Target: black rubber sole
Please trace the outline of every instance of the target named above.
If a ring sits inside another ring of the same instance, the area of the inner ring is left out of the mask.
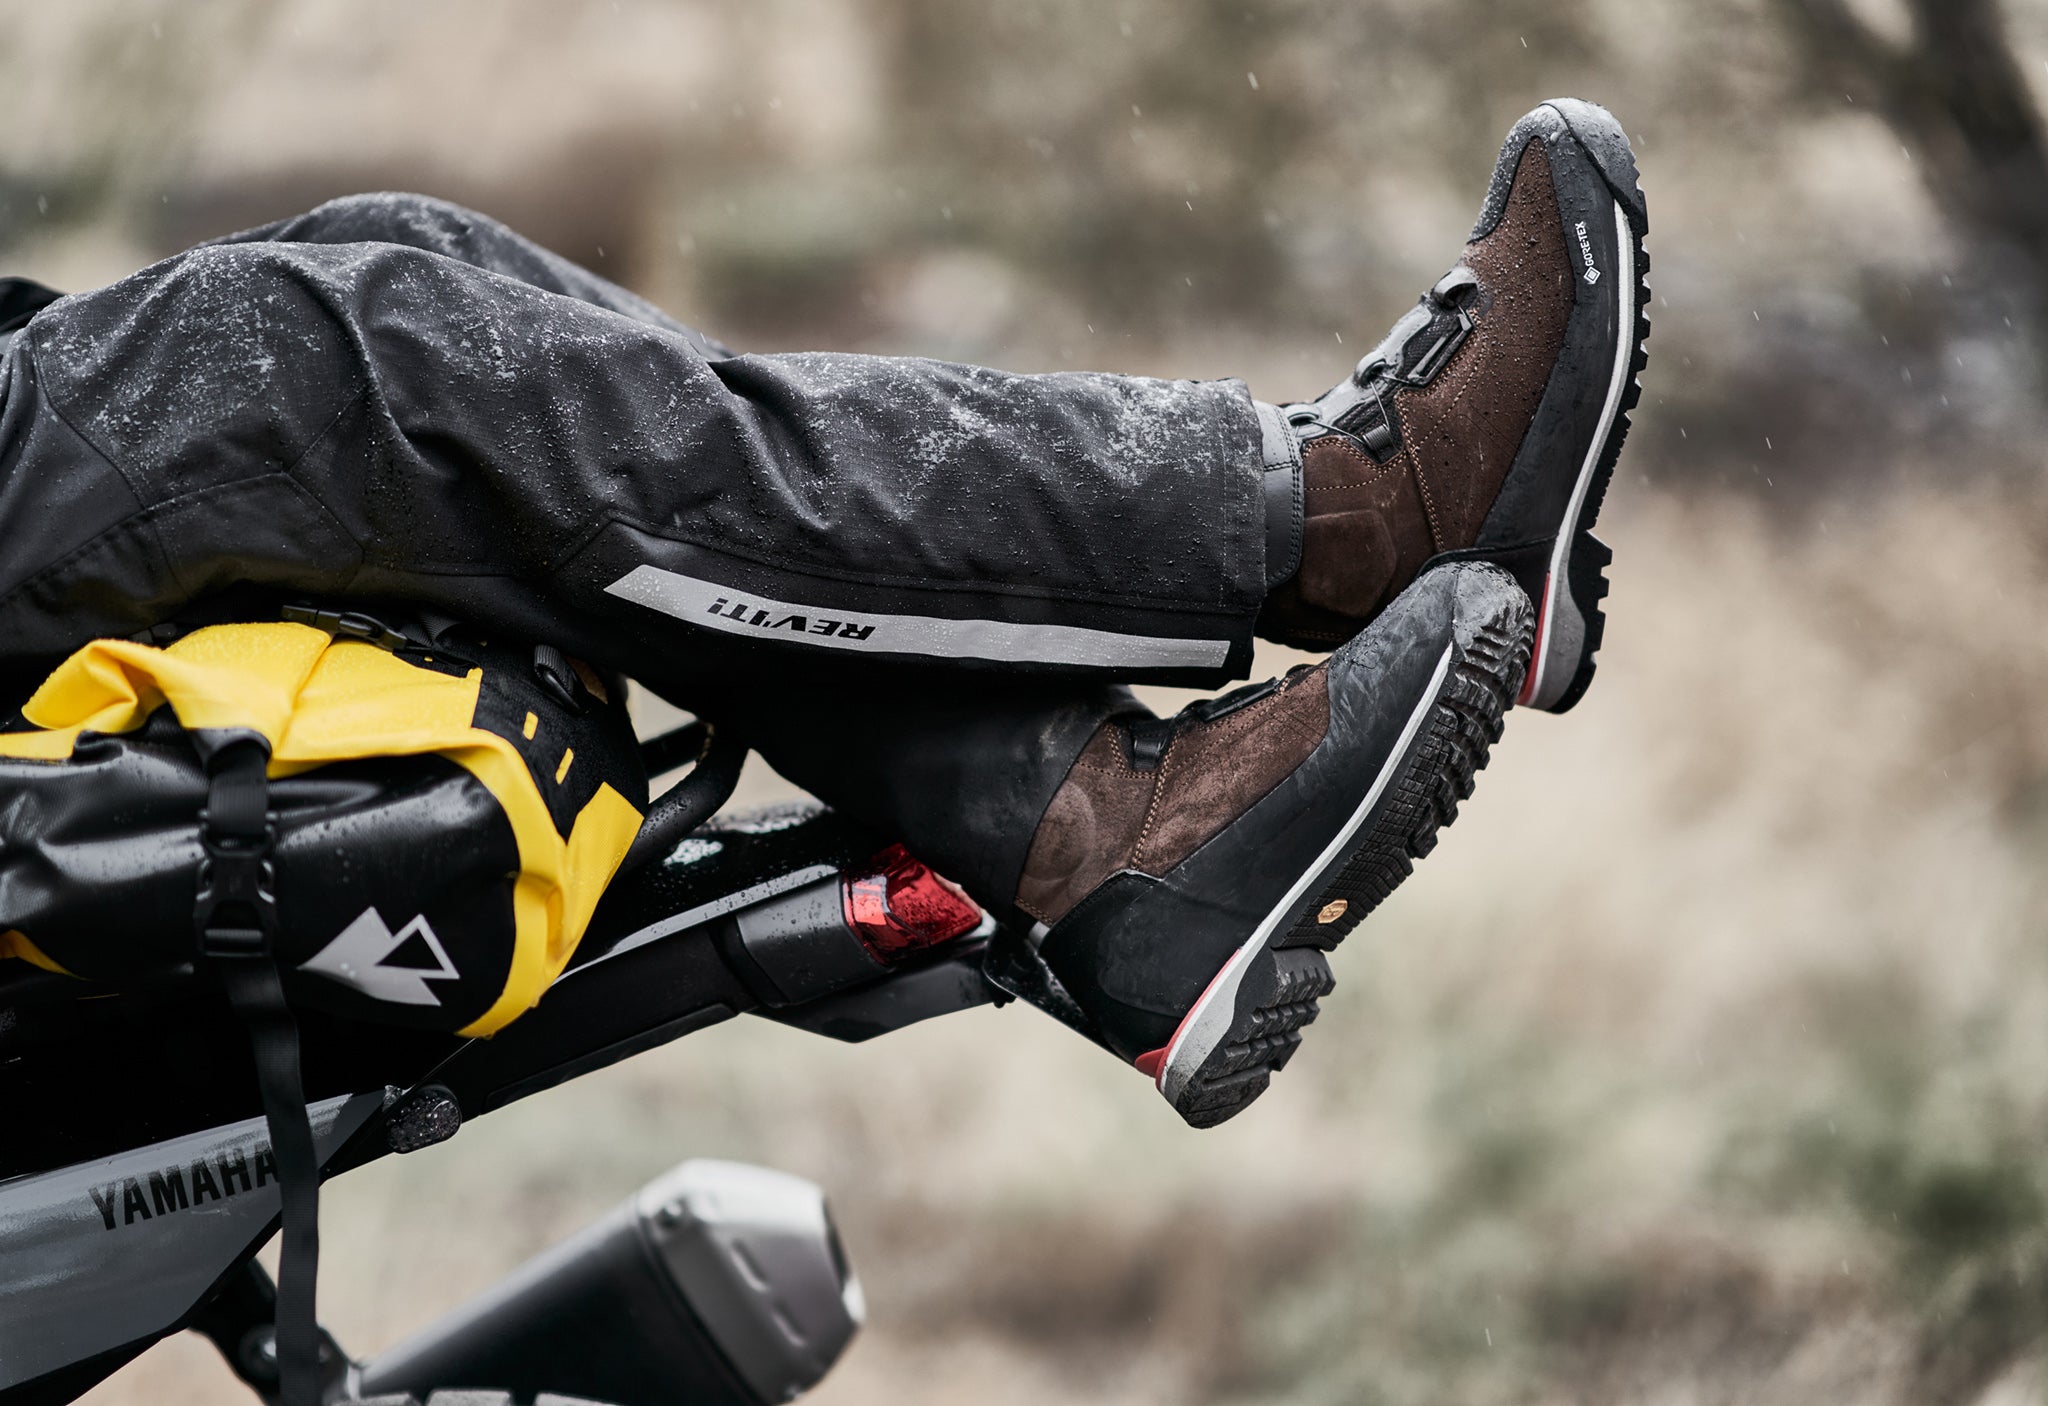
[[[1641,395],[1640,377],[1647,364],[1646,340],[1649,334],[1647,254],[1638,237],[1636,255],[1640,272],[1637,282],[1638,310],[1629,374],[1615,427],[1602,454],[1574,529],[1576,535],[1567,584],[1586,624],[1580,661],[1566,690],[1548,710],[1559,714],[1570,710],[1587,692],[1597,667],[1596,656],[1604,638],[1605,614],[1601,603],[1610,591],[1606,570],[1612,560],[1612,549],[1592,532],[1602,506]]]
[[[1413,872],[1414,862],[1434,849],[1439,832],[1455,820],[1459,803],[1470,796],[1521,684],[1534,638],[1534,612],[1519,592],[1508,590],[1504,609],[1475,629],[1472,642],[1454,657],[1443,686],[1375,809],[1347,856],[1329,867],[1292,920],[1278,929],[1243,978],[1232,1027],[1180,1090],[1173,1106],[1191,1126],[1210,1127],[1227,1120],[1254,1101],[1300,1046],[1302,1031],[1317,1018],[1319,1002],[1335,985],[1326,956]]]
[[[1567,111],[1566,123],[1596,157],[1596,165],[1627,220],[1632,243],[1634,282],[1634,315],[1626,377],[1615,416],[1571,530],[1573,537],[1565,583],[1584,624],[1578,659],[1566,689],[1543,709],[1557,714],[1569,711],[1587,692],[1597,667],[1596,656],[1604,638],[1605,616],[1601,603],[1610,591],[1605,571],[1612,561],[1612,549],[1592,534],[1641,396],[1641,376],[1646,367],[1650,293],[1645,204],[1633,158],[1617,123],[1611,133],[1585,134],[1578,123],[1588,119]]]

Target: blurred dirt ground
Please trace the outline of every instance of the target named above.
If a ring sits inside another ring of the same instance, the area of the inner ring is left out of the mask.
[[[1339,987],[1296,1061],[1251,1114],[1208,1134],[1186,1131],[1138,1078],[1029,1009],[981,1010],[850,1048],[750,1019],[715,1029],[478,1122],[443,1147],[376,1165],[332,1187],[326,1202],[325,1315],[352,1350],[385,1346],[688,1155],[748,1158],[816,1178],[830,1190],[872,1307],[871,1325],[815,1400],[830,1403],[1547,1402],[2014,1402],[2039,1400],[2048,1377],[2048,944],[2042,943],[2048,715],[2033,705],[2048,683],[2048,504],[2006,491],[1897,493],[1800,524],[1777,523],[1751,499],[1677,496],[1624,483],[1613,497],[1616,590],[1598,687],[1570,716],[1515,714],[1473,799],[1432,858],[1338,956]],[[87,1399],[96,1404],[214,1402],[232,1388],[203,1343],[159,1348]]]

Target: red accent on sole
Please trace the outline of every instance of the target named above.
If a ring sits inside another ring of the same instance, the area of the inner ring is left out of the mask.
[[[1551,577],[1547,572],[1538,605],[1538,613],[1529,663],[1525,672],[1525,677],[1515,701],[1517,706],[1526,706],[1533,700],[1539,680],[1538,662],[1541,658],[1546,644],[1546,629]]]
[[[1134,1060],[1134,1065],[1153,1078],[1156,1087],[1160,1086],[1166,1055],[1175,1047],[1189,1023],[1203,1006],[1243,950],[1241,945],[1206,984],[1202,993],[1182,1017],[1167,1045],[1157,1050],[1145,1053]]]

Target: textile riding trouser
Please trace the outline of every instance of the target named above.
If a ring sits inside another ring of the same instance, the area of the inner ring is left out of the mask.
[[[109,287],[61,300],[36,315],[0,360],[0,677],[18,684],[93,634],[121,634],[249,593],[398,600],[574,649],[689,706],[731,717],[784,773],[838,807],[892,828],[990,902],[1007,903],[1037,816],[1100,719],[1132,705],[1115,678],[1216,685],[1245,671],[1256,610],[1299,551],[1290,435],[1238,382],[1170,382],[1092,374],[1026,376],[915,359],[819,354],[742,356],[484,217],[415,196],[356,197],[171,258]]]

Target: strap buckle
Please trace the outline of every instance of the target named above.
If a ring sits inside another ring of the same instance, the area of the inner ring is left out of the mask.
[[[274,827],[267,817],[260,838],[237,840],[221,836],[209,827],[202,830],[203,859],[200,866],[194,917],[200,954],[211,957],[243,957],[268,955],[278,927],[272,854]]]
[[[309,626],[329,634],[337,640],[352,640],[371,644],[388,652],[398,653],[414,647],[414,642],[398,631],[372,616],[358,611],[339,611],[301,603],[289,603],[282,608],[281,615],[285,621]]]

